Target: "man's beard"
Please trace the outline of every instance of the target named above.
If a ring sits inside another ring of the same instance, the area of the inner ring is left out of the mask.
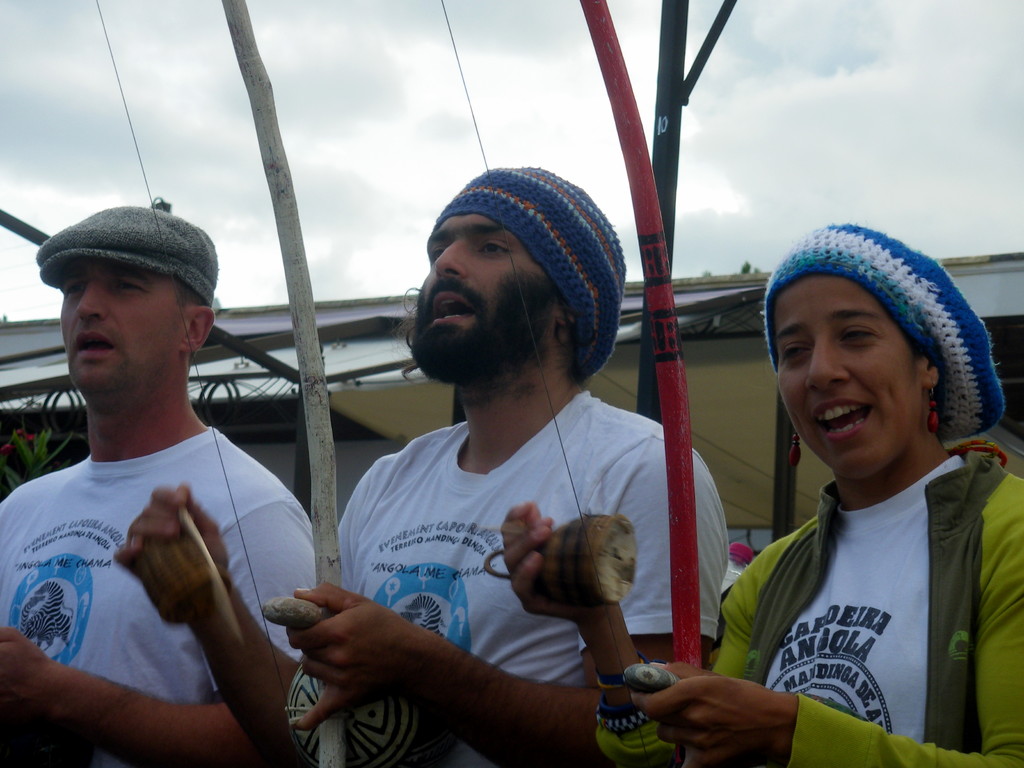
[[[417,315],[410,345],[416,364],[429,378],[461,387],[499,384],[519,373],[528,362],[537,360],[539,352],[534,338],[544,334],[559,299],[552,281],[545,275],[521,275],[511,274],[500,283],[491,301],[452,278],[441,278],[428,295],[421,293],[417,305]],[[448,325],[433,326],[433,299],[440,291],[452,291],[466,298],[475,312],[475,321],[469,329]]]

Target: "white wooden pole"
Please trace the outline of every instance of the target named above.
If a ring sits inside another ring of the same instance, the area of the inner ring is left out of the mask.
[[[340,558],[337,534],[335,450],[330,418],[330,407],[308,267],[304,250],[296,199],[277,118],[272,86],[258,51],[245,0],[222,0],[236,56],[249,97],[266,176],[271,195],[283,260],[299,369],[311,471],[311,516],[313,528],[317,581],[340,584]],[[319,728],[319,753],[321,768],[345,768],[344,717],[330,717]]]

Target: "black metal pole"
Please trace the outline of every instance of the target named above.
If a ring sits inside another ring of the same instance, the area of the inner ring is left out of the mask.
[[[689,0],[663,0],[660,36],[652,162],[664,229],[669,266],[672,265],[677,182],[678,176],[681,111],[684,95],[684,71]],[[660,407],[653,363],[653,339],[647,332],[641,335],[640,362],[638,378],[637,413],[661,421]],[[645,296],[641,328],[650,328],[650,322],[647,304]]]
[[[772,529],[772,541],[776,540],[790,533],[795,528],[794,509],[796,478],[796,468],[789,464],[789,452],[793,427],[780,397],[776,398],[776,415],[773,500]]]
[[[24,238],[37,245],[41,245],[49,236],[21,220],[0,209],[0,225],[14,233]]]
[[[737,1],[724,0],[716,17],[691,67],[689,74],[685,74],[685,52],[688,23],[688,0],[663,0],[660,36],[652,162],[664,229],[669,266],[673,264],[675,215],[678,181],[682,107],[688,104],[691,93]],[[661,416],[653,365],[653,341],[647,333],[641,335],[640,359],[637,394],[637,412],[660,422]],[[641,328],[649,328],[649,317],[645,298]]]

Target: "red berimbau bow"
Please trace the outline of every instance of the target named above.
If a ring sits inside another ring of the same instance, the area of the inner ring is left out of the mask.
[[[673,610],[673,646],[676,659],[701,667],[699,580],[693,471],[688,398],[682,352],[679,342],[669,260],[653,171],[638,110],[615,30],[605,0],[581,0],[608,93],[626,166],[640,245],[646,299],[650,317],[656,375],[664,430],[669,509],[671,589]]]

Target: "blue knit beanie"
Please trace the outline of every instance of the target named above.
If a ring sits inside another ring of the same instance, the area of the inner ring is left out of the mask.
[[[768,283],[765,298],[765,331],[772,364],[777,370],[777,353],[774,342],[774,309],[778,294],[798,279],[813,274],[849,278],[873,295],[912,341],[912,345],[938,367],[939,379],[935,394],[940,421],[938,436],[943,441],[954,440],[988,430],[999,421],[1004,409],[1003,394],[991,354],[990,338],[982,321],[970,307],[945,270],[936,261],[879,232],[852,225],[833,225],[814,231],[797,243],[776,269]]]
[[[498,223],[517,238],[549,276],[575,316],[575,336],[577,343],[577,359],[584,378],[588,378],[601,369],[612,352],[619,324],[625,276],[624,258],[619,241],[611,224],[589,196],[582,189],[541,168],[514,169],[491,169],[472,181],[448,204],[436,221],[435,230],[450,217],[469,214],[482,215]]]

